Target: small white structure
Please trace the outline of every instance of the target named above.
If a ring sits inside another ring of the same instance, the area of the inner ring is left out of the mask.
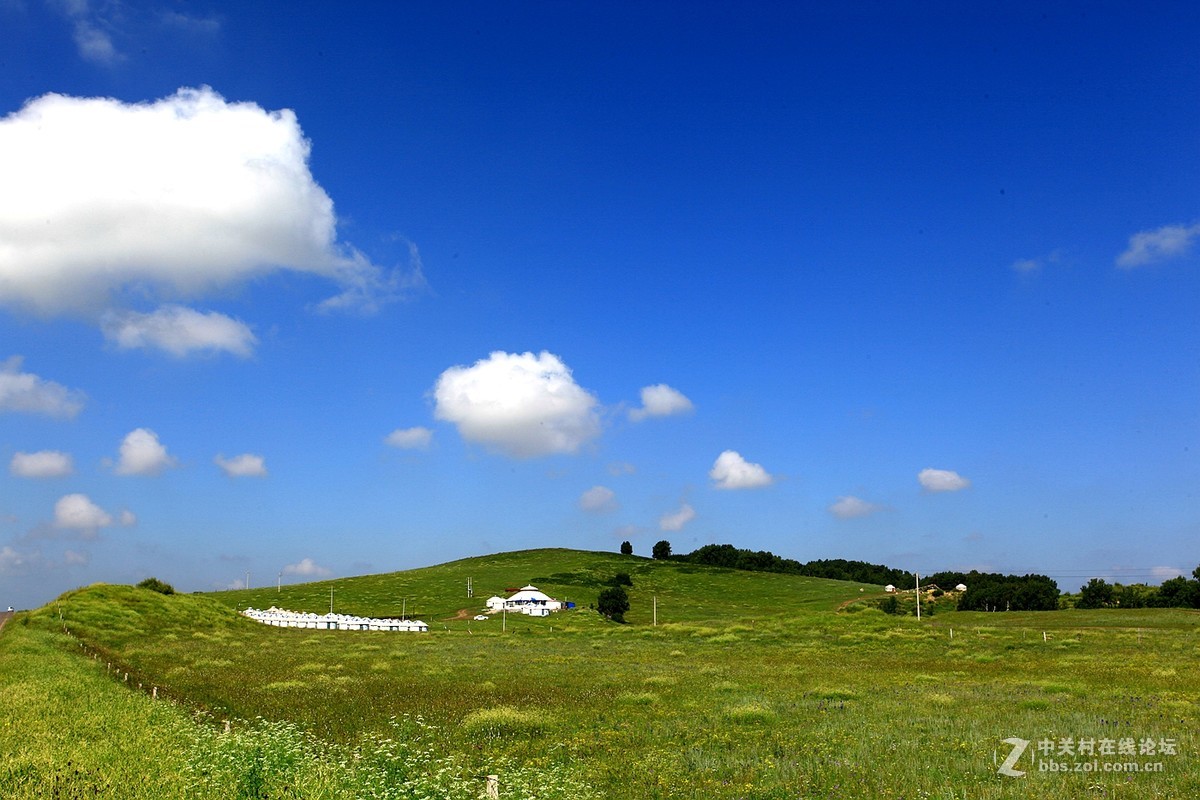
[[[428,632],[428,626],[424,621],[386,618],[372,618],[330,613],[319,615],[309,612],[295,612],[272,607],[264,611],[248,608],[241,612],[245,616],[267,625],[282,627],[330,630],[399,631],[407,632]]]
[[[542,617],[548,616],[551,612],[560,610],[565,606],[562,602],[550,597],[532,585],[527,585],[508,598],[493,597],[487,601],[487,605],[492,614],[501,611],[520,613],[531,616]]]
[[[897,590],[895,586],[891,584],[889,584],[884,587],[884,591],[888,593],[895,593]]]
[[[955,591],[961,592],[965,592],[967,589],[967,585],[960,583],[955,586]]]

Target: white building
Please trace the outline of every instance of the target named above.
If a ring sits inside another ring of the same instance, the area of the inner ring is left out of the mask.
[[[965,592],[967,589],[967,585],[960,583],[955,586],[955,591],[961,592]]]
[[[493,597],[487,601],[487,606],[493,614],[498,611],[505,611],[541,617],[548,616],[551,612],[560,610],[565,606],[562,602],[550,597],[533,586],[529,585],[523,587],[509,598]]]

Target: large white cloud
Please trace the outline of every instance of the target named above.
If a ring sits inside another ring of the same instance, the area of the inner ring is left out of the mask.
[[[177,465],[177,460],[169,454],[166,447],[162,445],[154,431],[144,428],[138,428],[128,434],[121,443],[119,450],[119,458],[115,470],[118,475],[157,475],[167,469]]]
[[[920,471],[918,475],[918,481],[927,492],[954,492],[968,488],[971,484],[970,480],[950,470],[927,468]]]
[[[397,287],[360,253],[337,241],[333,201],[315,181],[308,168],[309,145],[292,110],[268,111],[251,102],[229,102],[208,87],[183,89],[154,103],[127,103],[114,99],[43,95],[0,120],[0,303],[20,305],[45,313],[105,308],[125,290],[162,297],[193,297],[277,269],[295,270],[332,278],[346,289],[333,303],[368,305]]]
[[[495,352],[471,366],[455,366],[444,371],[434,387],[435,415],[438,419],[454,423],[463,439],[513,457],[524,458],[561,453],[574,453],[600,433],[601,427],[596,398],[575,383],[570,369],[555,355],[543,350],[540,354]]]
[[[84,406],[84,396],[82,392],[69,389],[58,383],[46,380],[34,374],[21,371],[23,357],[13,356],[0,363],[0,412],[7,411],[42,414],[53,417],[74,418]]]
[[[122,349],[157,348],[177,357],[183,357],[195,352],[215,353],[224,351],[243,358],[251,356],[257,339],[247,324],[216,312],[200,312],[183,306],[168,304],[150,313],[129,311],[109,312],[102,317],[101,326],[106,338]]]
[[[634,421],[640,421],[649,417],[660,417],[686,413],[693,410],[693,404],[687,397],[677,390],[665,384],[658,384],[642,388],[640,392],[642,407],[629,410],[629,416]]]
[[[659,524],[660,529],[664,531],[680,531],[685,525],[696,517],[696,512],[690,504],[683,503],[677,511],[671,512],[660,517]]]
[[[866,501],[854,496],[841,496],[828,508],[829,512],[840,519],[849,519],[867,516],[882,510],[880,506]]]
[[[1200,238],[1200,221],[1189,225],[1168,225],[1149,231],[1142,231],[1130,237],[1128,247],[1116,258],[1116,264],[1123,268],[1133,268],[1171,259],[1184,255],[1189,251],[1194,240]]]
[[[267,477],[268,473],[263,456],[245,453],[227,459],[222,455],[217,455],[214,459],[214,463],[229,477]]]
[[[16,452],[10,462],[10,473],[15,476],[26,478],[52,478],[68,476],[73,473],[73,459],[69,454],[58,451],[41,451],[32,453]]]
[[[730,490],[759,488],[771,485],[774,479],[761,465],[748,462],[736,451],[726,450],[719,455],[709,473],[710,478],[714,481],[716,488]]]

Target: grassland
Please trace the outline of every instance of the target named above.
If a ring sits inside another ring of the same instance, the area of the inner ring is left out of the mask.
[[[11,622],[0,636],[0,795],[7,797],[77,796],[66,761],[83,772],[78,785],[118,785],[145,770],[148,797],[479,797],[481,774],[500,774],[503,797],[724,798],[1193,798],[1200,795],[1195,732],[1200,716],[1200,613],[1174,610],[1013,613],[941,613],[924,621],[884,615],[855,601],[877,595],[880,588],[791,576],[736,572],[605,554],[551,550],[504,554],[402,573],[204,596],[166,596],[125,586],[87,587]],[[425,635],[272,629],[235,614],[246,605],[326,611],[331,587],[338,611],[383,616],[415,611],[432,626]],[[530,582],[581,607],[546,618],[470,621],[458,612],[478,610],[488,595]],[[1174,754],[1083,757],[1038,752],[1038,742],[1067,740],[1173,743]],[[605,580],[619,570],[632,575],[630,625],[615,625],[587,609]],[[1000,775],[1009,736],[1032,742],[1017,764],[1024,777]],[[1134,761],[1162,765],[1160,773],[1104,772]],[[1042,764],[1096,764],[1095,771],[1049,771]],[[123,754],[149,752],[144,764]],[[477,597],[464,596],[469,576]]]

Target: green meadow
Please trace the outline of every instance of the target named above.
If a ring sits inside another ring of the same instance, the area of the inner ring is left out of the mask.
[[[191,798],[473,798],[483,796],[485,775],[498,775],[500,798],[1194,798],[1200,795],[1195,732],[1200,716],[1200,612],[1167,609],[994,613],[939,611],[923,619],[889,616],[867,606],[881,587],[785,575],[749,573],[602,553],[541,549],[483,557],[399,573],[204,595],[166,595],[126,586],[87,586],[11,621],[0,634],[0,797]],[[426,634],[276,629],[238,615],[247,606],[328,612],[331,594],[335,611],[373,616],[416,615],[431,625]],[[578,607],[537,620],[513,614],[474,621],[486,598],[529,583]],[[617,571],[633,578],[627,624],[614,624],[587,607]],[[1000,770],[1015,748],[1006,739],[1028,741],[1007,771]]]

